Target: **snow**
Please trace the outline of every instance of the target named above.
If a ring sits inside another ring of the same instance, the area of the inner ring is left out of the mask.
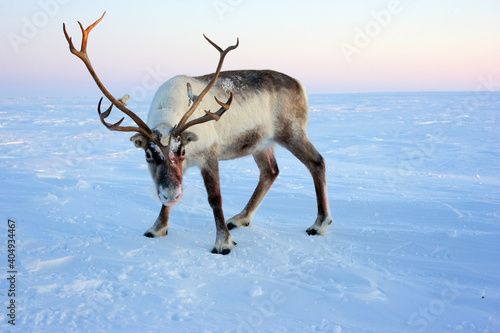
[[[500,180],[499,93],[403,93],[311,95],[309,131],[311,140],[326,159],[330,204],[335,222],[323,236],[308,236],[304,231],[315,221],[316,205],[312,180],[305,167],[288,152],[280,147],[276,153],[280,175],[255,216],[252,227],[232,230],[237,246],[228,256],[210,254],[215,238],[215,227],[199,170],[191,168],[184,177],[184,200],[172,210],[169,236],[152,240],[142,236],[155,220],[160,209],[142,151],[134,147],[127,134],[107,131],[99,122],[94,99],[21,98],[0,100],[0,208],[4,227],[0,228],[1,268],[1,292],[0,331],[6,332],[389,332],[500,331]],[[221,183],[226,220],[243,209],[258,180],[258,170],[251,157],[221,163]],[[16,326],[7,323],[7,218],[16,221]],[[145,120],[148,104],[130,101],[129,105]]]

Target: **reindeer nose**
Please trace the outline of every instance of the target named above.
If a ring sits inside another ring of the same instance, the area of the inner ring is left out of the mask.
[[[161,187],[160,187],[158,192],[158,196],[160,200],[163,204],[168,206],[172,206],[176,204],[181,200],[182,196],[182,189],[168,189]]]

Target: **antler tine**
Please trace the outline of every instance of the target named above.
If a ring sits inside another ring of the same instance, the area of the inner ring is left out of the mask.
[[[228,47],[224,51],[216,44],[207,37],[203,35],[207,41],[219,51],[220,55],[219,61],[215,72],[213,77],[209,83],[197,97],[193,104],[190,108],[183,116],[179,122],[176,129],[174,134],[177,136],[183,131],[184,126],[187,122],[188,118],[192,115],[201,102],[203,98],[214,85],[220,73],[225,56],[232,50],[236,49],[239,45],[239,37],[236,44]]]
[[[113,124],[108,123],[104,120],[110,115],[113,105],[112,103],[109,108],[105,111],[101,113],[101,106],[103,99],[102,97],[99,101],[97,110],[102,124],[107,128],[110,130],[114,131],[133,132],[138,132],[148,136],[148,133],[143,129],[139,127],[125,126],[120,126],[123,121],[124,121],[125,117],[122,118],[117,122]]]
[[[106,13],[106,10],[101,17],[101,18],[89,26],[88,25],[87,29],[83,29],[83,27],[79,20],[78,23],[82,31],[82,35],[81,52],[86,54],[86,50],[88,38],[88,36],[90,32],[104,17]]]
[[[110,114],[113,106],[111,103],[110,107],[106,110],[107,111],[101,112],[101,104],[103,99],[102,97],[99,101],[97,110],[102,124],[107,128],[111,130],[115,130],[120,131],[119,126],[123,121],[124,117],[116,123],[114,124],[107,123],[105,120]]]
[[[103,99],[103,97],[101,97],[98,103],[98,114],[100,115],[100,119],[102,120],[108,117],[111,112],[112,106],[114,105],[110,104],[112,105],[106,110],[107,111],[101,112],[101,106]]]
[[[88,40],[88,36],[90,32],[104,17],[106,13],[106,10],[101,17],[86,29],[83,28],[83,26],[79,20],[78,23],[82,32],[82,40],[81,47],[80,51],[76,50],[72,42],[72,39],[68,34],[65,27],[65,23],[63,23],[63,30],[66,38],[69,44],[71,53],[77,56],[84,61],[84,57],[88,62],[88,57],[86,53],[87,42]]]
[[[71,38],[66,30],[65,24],[63,22],[63,30],[70,49],[70,52],[75,55],[83,61],[95,82],[101,91],[112,104],[112,105],[108,110],[101,114],[100,110],[100,106],[102,99],[99,103],[98,110],[101,118],[101,122],[110,130],[123,131],[134,131],[139,132],[154,140],[153,131],[132,111],[127,108],[123,102],[115,99],[102,83],[94,70],[86,51],[89,33],[104,17],[106,13],[105,11],[100,18],[84,30],[82,23],[78,22],[82,32],[82,41],[81,48],[79,51],[75,48]],[[124,127],[120,126],[123,119],[115,124],[107,124],[104,120],[110,113],[113,105],[132,119],[139,127]]]
[[[204,38],[213,46],[221,53],[227,54],[230,51],[236,49],[239,45],[239,38],[237,38],[237,43],[234,45],[227,47],[226,50],[223,51],[217,44],[212,41],[204,34],[203,33]]]
[[[230,96],[226,103],[221,102],[215,97],[216,101],[221,107],[217,112],[213,113],[209,111],[205,111],[205,115],[190,121],[185,124],[181,127],[177,127],[172,130],[172,134],[173,133],[178,135],[184,131],[188,128],[194,125],[204,123],[209,121],[214,120],[218,121],[223,114],[229,109],[233,99],[233,93],[231,90]]]
[[[230,97],[226,103],[224,103],[218,100],[216,96],[215,98],[216,102],[223,108],[227,111],[229,109],[230,105],[232,102],[233,97],[233,93],[231,90],[230,95]]]

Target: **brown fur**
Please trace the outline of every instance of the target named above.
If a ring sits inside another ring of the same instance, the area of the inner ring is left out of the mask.
[[[224,71],[219,74],[219,77],[215,85],[220,87],[224,79],[230,79],[238,90],[248,90],[249,93],[255,93],[255,91],[266,91],[276,93],[282,90],[287,90],[300,95],[301,89],[299,82],[298,81],[285,74],[270,70],[236,70],[234,71]],[[206,75],[200,76],[193,78],[202,81],[209,82],[213,75],[214,74],[208,74]]]
[[[227,145],[222,145],[221,150],[227,151],[227,153],[235,158],[243,157],[248,155],[255,151],[255,148],[263,138],[262,131],[259,127],[254,129],[237,135],[231,143]]]

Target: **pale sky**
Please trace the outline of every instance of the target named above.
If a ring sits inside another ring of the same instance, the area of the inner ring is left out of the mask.
[[[68,31],[79,49],[81,35],[77,20],[87,27],[107,11],[105,18],[90,34],[88,53],[99,76],[111,92],[117,95],[128,93],[140,99],[149,98],[162,82],[178,74],[199,75],[214,72],[219,53],[203,39],[203,32],[223,48],[240,39],[240,46],[227,56],[223,69],[271,69],[283,72],[300,80],[310,93],[340,93],[418,91],[475,91],[482,77],[494,82],[500,82],[500,0],[354,0],[318,1],[225,0],[155,1],[119,0],[104,1],[58,0],[14,1],[0,0],[0,97],[18,97],[101,96],[81,61],[70,54],[62,30],[62,22],[66,23]]]

